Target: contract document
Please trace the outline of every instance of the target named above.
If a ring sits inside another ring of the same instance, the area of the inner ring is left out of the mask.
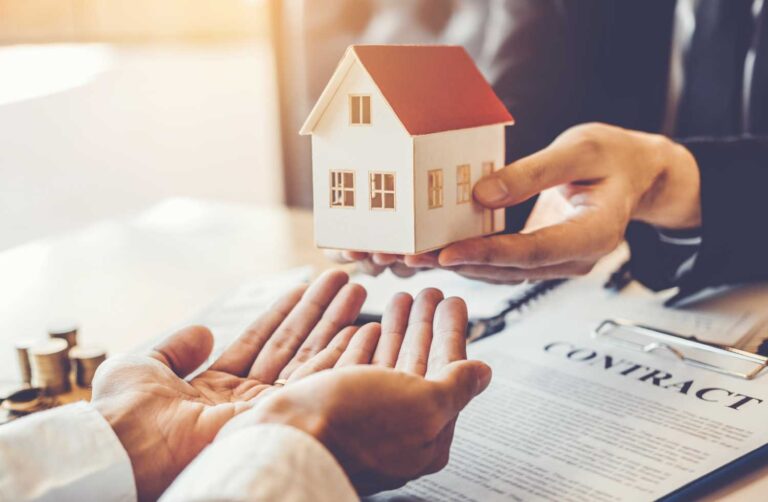
[[[493,367],[493,379],[488,389],[465,409],[458,421],[449,464],[443,471],[414,481],[401,489],[376,496],[373,500],[506,501],[510,500],[541,501],[646,501],[663,497],[768,443],[768,377],[764,374],[751,381],[692,367],[670,356],[639,352],[590,335],[602,319],[638,313],[652,318],[632,320],[672,330],[670,323],[729,329],[732,341],[743,336],[742,320],[684,313],[677,315],[659,307],[656,315],[648,303],[628,302],[620,297],[610,298],[599,288],[574,281],[553,293],[540,308],[505,331],[469,347],[470,357],[486,361]]]

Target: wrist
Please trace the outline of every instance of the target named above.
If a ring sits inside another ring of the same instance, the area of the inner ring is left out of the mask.
[[[253,409],[234,418],[222,429],[220,435],[226,435],[239,429],[261,425],[284,425],[300,430],[316,439],[325,446],[329,447],[328,421],[323,415],[301,403],[297,403],[286,397],[279,391],[261,402]]]
[[[92,406],[102,415],[114,432],[130,459],[139,501],[156,499],[164,490],[178,473],[177,470],[168,469],[164,453],[164,444],[157,434],[148,434],[146,430],[139,426],[133,411],[128,407],[116,405],[108,400],[100,399],[92,401]]]
[[[698,164],[692,153],[682,145],[663,136],[661,141],[654,146],[659,169],[658,174],[651,186],[642,196],[637,214],[634,219],[645,222],[657,227],[678,230],[697,228],[701,226],[700,176]]]

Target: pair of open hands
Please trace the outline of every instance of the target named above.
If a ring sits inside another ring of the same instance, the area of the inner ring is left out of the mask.
[[[700,180],[698,166],[692,154],[684,147],[663,136],[628,130],[604,124],[582,124],[565,131],[547,148],[513,163],[479,181],[474,188],[474,199],[484,207],[495,209],[513,206],[541,194],[522,232],[470,239],[450,245],[439,251],[413,256],[403,256],[379,253],[372,254],[348,251],[331,253],[338,262],[359,261],[366,272],[376,275],[389,266],[397,275],[408,276],[420,269],[442,267],[470,278],[495,283],[513,283],[531,279],[547,279],[587,274],[600,258],[614,250],[623,241],[628,222],[635,220],[670,229],[694,228],[701,225]]]
[[[316,437],[335,455],[360,494],[402,486],[406,481],[441,469],[447,462],[455,421],[461,409],[490,383],[491,369],[479,361],[466,361],[465,338],[467,311],[462,299],[446,298],[436,289],[426,289],[414,299],[405,293],[393,297],[380,323],[352,327],[367,294],[361,286],[349,283],[347,274],[332,270],[308,286],[296,287],[247,329],[208,369],[190,380],[184,379],[208,359],[214,343],[209,329],[197,326],[183,329],[158,346],[150,355],[113,357],[99,368],[93,386],[93,405],[109,421],[131,459],[140,500],[155,500],[226,424],[227,430],[263,423],[281,423],[296,427]]]

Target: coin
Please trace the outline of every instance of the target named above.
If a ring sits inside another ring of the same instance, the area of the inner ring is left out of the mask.
[[[94,376],[98,366],[106,360],[106,351],[98,347],[76,346],[69,350],[69,356],[74,366],[77,385],[84,388],[90,387]]]
[[[20,370],[22,383],[30,384],[32,377],[29,353],[29,348],[38,342],[35,340],[19,340],[14,343],[17,354],[19,368]]]
[[[70,372],[69,360],[67,356],[68,348],[67,342],[62,339],[51,339],[36,344],[29,348],[29,352],[31,364],[33,385],[43,388],[48,394],[53,395],[68,392],[71,388],[69,376]]]
[[[47,329],[50,338],[57,338],[64,339],[67,343],[69,348],[77,345],[78,325],[71,320],[63,320],[49,325],[48,330]]]
[[[26,387],[18,390],[5,398],[2,404],[4,409],[15,414],[28,414],[49,407],[50,403],[46,400],[42,389],[33,387]]]

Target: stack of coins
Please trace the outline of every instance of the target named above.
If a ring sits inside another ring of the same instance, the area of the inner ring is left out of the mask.
[[[103,349],[97,348],[76,346],[69,351],[69,356],[75,368],[76,381],[78,386],[84,388],[90,387],[97,368],[102,363],[106,360],[106,353]]]
[[[44,389],[48,395],[55,395],[71,391],[70,377],[70,366],[68,356],[68,343],[62,339],[51,339],[35,345],[29,349],[33,385]]]
[[[49,338],[56,338],[66,340],[69,349],[77,345],[77,340],[78,328],[75,323],[67,321],[66,322],[62,321],[52,325],[48,329]]]

